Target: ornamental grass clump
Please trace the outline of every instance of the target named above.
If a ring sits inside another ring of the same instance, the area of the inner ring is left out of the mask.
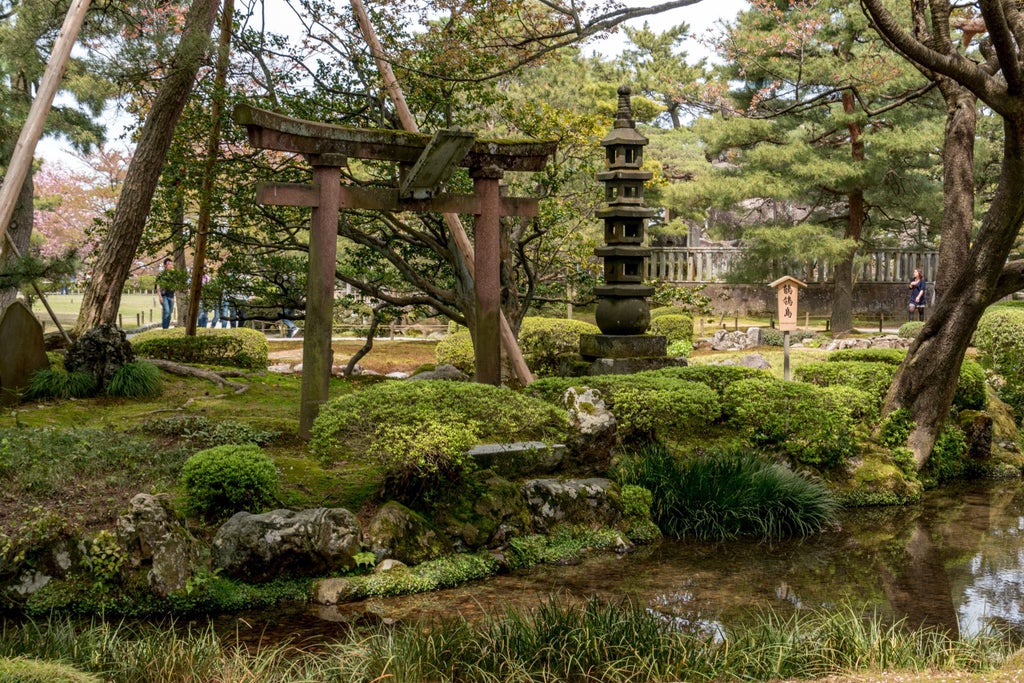
[[[108,396],[126,398],[149,398],[157,396],[162,392],[162,382],[160,370],[154,364],[138,361],[126,363],[119,368],[107,384],[105,390]]]
[[[54,399],[87,398],[95,395],[98,387],[96,379],[90,372],[67,372],[61,369],[44,369],[35,372],[30,376],[25,394],[25,400]]]
[[[745,449],[716,450],[680,458],[661,445],[650,445],[622,458],[617,476],[621,483],[641,486],[652,492],[651,517],[665,535],[678,538],[691,537],[708,540],[730,539],[740,537],[771,539],[812,535],[835,524],[839,504],[822,484]]]
[[[255,444],[218,446],[198,452],[187,460],[183,466],[180,480],[185,492],[186,504],[192,512],[208,518],[222,518],[240,511],[256,513],[263,511],[275,503],[279,484],[279,474],[272,460]]]

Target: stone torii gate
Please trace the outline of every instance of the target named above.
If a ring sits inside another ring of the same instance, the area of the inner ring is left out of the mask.
[[[385,130],[352,128],[296,119],[247,105],[238,105],[233,113],[235,122],[246,127],[251,145],[256,148],[303,154],[312,167],[312,184],[264,183],[257,187],[257,201],[261,204],[312,208],[299,434],[306,439],[321,405],[327,400],[332,360],[331,344],[339,210],[356,209],[474,214],[475,218],[475,287],[476,307],[475,354],[478,382],[500,384],[500,216],[536,216],[537,199],[504,197],[499,184],[505,171],[541,171],[557,145],[552,141],[478,140],[474,133],[447,129],[434,135]],[[401,180],[398,188],[370,189],[340,185],[340,171],[350,157],[398,162]],[[474,182],[474,195],[449,195],[439,190],[458,166],[467,167]]]

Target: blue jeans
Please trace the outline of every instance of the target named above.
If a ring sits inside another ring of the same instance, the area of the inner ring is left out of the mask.
[[[174,294],[172,293],[168,295],[161,293],[162,319],[162,329],[168,329],[170,325],[174,304]]]
[[[205,307],[201,306],[198,312],[197,319],[197,327],[203,328],[207,328],[207,311]]]

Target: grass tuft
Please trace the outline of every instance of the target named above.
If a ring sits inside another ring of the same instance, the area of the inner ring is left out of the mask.
[[[742,449],[733,447],[679,459],[664,446],[655,444],[646,447],[623,459],[618,474],[621,483],[639,485],[653,493],[652,518],[665,535],[680,538],[690,536],[702,539],[728,539],[740,537],[771,539],[809,535],[820,532],[835,522],[838,504],[825,487],[801,474]]]

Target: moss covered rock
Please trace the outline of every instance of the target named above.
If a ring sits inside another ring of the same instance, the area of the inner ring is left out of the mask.
[[[395,501],[389,501],[379,508],[366,529],[366,546],[380,559],[389,558],[398,560],[407,564],[414,565],[452,553],[454,545],[451,539],[440,529],[420,514]]]
[[[530,516],[518,486],[489,470],[483,470],[472,475],[466,486],[460,487],[455,498],[440,505],[434,517],[449,537],[453,539],[459,550],[498,546],[503,544],[511,537],[528,533],[530,528]]]

